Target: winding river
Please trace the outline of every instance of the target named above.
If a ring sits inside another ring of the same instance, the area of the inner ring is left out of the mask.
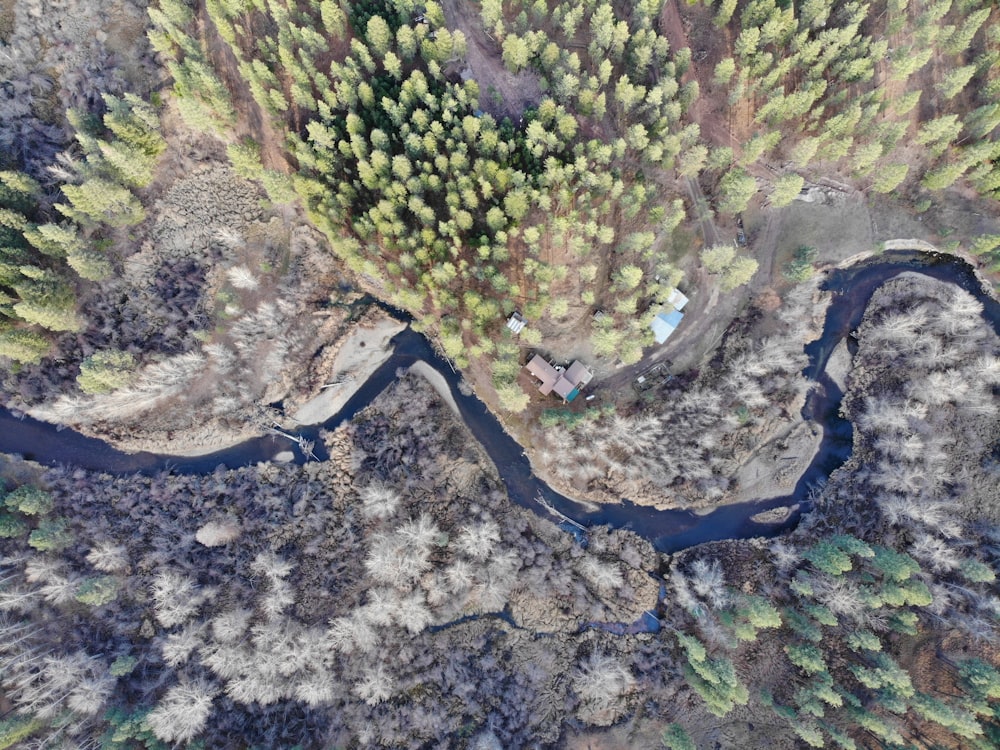
[[[849,458],[853,436],[852,425],[837,414],[842,393],[824,372],[832,349],[858,326],[874,289],[904,271],[915,271],[962,286],[984,304],[984,319],[1000,333],[1000,303],[984,293],[970,265],[950,255],[912,251],[892,251],[846,269],[831,271],[822,287],[834,292],[821,337],[805,348],[811,361],[804,374],[816,383],[803,410],[804,416],[823,427],[824,435],[820,450],[789,496],[729,505],[704,515],[678,510],[661,511],[627,501],[590,510],[554,491],[534,475],[520,445],[510,436],[477,397],[464,395],[458,388],[459,376],[434,351],[424,337],[408,328],[393,338],[394,353],[349,400],[337,415],[322,425],[298,431],[310,440],[323,428],[331,429],[360,412],[394,380],[398,369],[424,360],[445,377],[465,423],[496,465],[512,500],[538,514],[549,514],[539,499],[583,525],[606,525],[630,529],[650,540],[659,551],[672,552],[708,541],[774,535],[795,525],[801,512],[808,509],[808,491]],[[165,469],[183,473],[209,473],[221,465],[234,468],[268,460],[290,445],[284,438],[259,437],[214,454],[192,457],[120,452],[102,441],[0,409],[0,452],[17,454],[46,465],[66,464],[86,469],[117,473],[154,473]],[[799,511],[780,524],[755,523],[751,517],[766,510],[798,504]]]

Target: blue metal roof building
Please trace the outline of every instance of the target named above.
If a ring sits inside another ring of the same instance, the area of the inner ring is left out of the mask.
[[[651,325],[656,343],[660,344],[664,343],[677,328],[684,316],[683,313],[677,310],[673,310],[668,313],[660,312],[654,319]]]

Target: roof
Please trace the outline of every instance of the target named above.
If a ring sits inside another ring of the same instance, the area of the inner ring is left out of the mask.
[[[654,318],[651,325],[656,343],[662,345],[676,329],[683,318],[683,314],[677,310],[673,310],[669,313],[661,312]]]
[[[574,361],[564,374],[567,379],[580,386],[586,385],[593,377],[593,373],[584,364],[579,361]]]
[[[540,355],[535,355],[525,366],[529,373],[540,381],[539,390],[544,396],[553,392],[569,402],[578,395],[580,388],[590,382],[594,374],[581,362],[575,361],[565,371],[559,371],[549,363]]]
[[[514,334],[518,334],[522,331],[526,324],[525,320],[518,312],[514,312],[507,321],[507,326]]]
[[[671,292],[667,299],[667,303],[673,306],[678,311],[683,310],[684,306],[690,301],[682,292],[675,288]]]
[[[547,395],[552,391],[555,384],[560,378],[560,373],[540,355],[536,354],[525,366],[529,373],[541,382],[539,389],[543,395]]]

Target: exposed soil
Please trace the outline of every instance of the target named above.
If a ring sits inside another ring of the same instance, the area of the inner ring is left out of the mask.
[[[231,93],[233,107],[237,114],[236,136],[237,140],[249,138],[260,146],[262,163],[265,168],[286,172],[289,168],[285,152],[282,146],[284,140],[276,130],[267,113],[263,112],[255,100],[245,79],[239,71],[238,61],[226,42],[221,37],[202,6],[200,21],[204,34],[206,47],[214,68]]]
[[[537,75],[527,69],[514,75],[504,67],[501,57],[499,43],[491,38],[484,29],[478,10],[479,5],[463,0],[444,0],[442,4],[449,29],[462,31],[467,41],[466,65],[469,77],[478,82],[480,89],[479,107],[500,119],[508,117],[516,123],[525,110],[538,104],[542,97]]]
[[[727,105],[727,92],[713,84],[715,65],[730,54],[730,34],[727,28],[717,29],[712,22],[714,14],[712,5],[685,3],[682,11],[680,0],[666,0],[660,16],[660,27],[674,52],[689,47],[692,52],[692,63],[683,81],[697,80],[700,93],[687,115],[700,126],[702,138],[711,144],[735,146],[743,142],[746,128],[746,105],[734,107]]]

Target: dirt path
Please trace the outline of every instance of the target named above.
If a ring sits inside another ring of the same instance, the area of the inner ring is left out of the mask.
[[[541,91],[537,75],[529,71],[512,74],[504,67],[501,57],[500,45],[484,31],[477,5],[465,0],[444,0],[443,5],[447,27],[452,30],[460,30],[465,36],[467,43],[466,63],[468,72],[480,87],[479,107],[500,119],[507,117],[516,122],[527,108],[537,105],[541,100]]]
[[[713,83],[715,67],[721,59],[729,54],[729,34],[727,29],[716,29],[712,23],[713,12],[710,7],[686,3],[682,14],[680,0],[666,0],[660,18],[661,31],[667,39],[673,52],[688,47],[692,52],[692,63],[682,82],[697,80],[700,94],[687,113],[688,118],[700,126],[702,139],[709,144],[735,146],[738,141],[733,134],[733,109],[728,105],[726,96]]]

